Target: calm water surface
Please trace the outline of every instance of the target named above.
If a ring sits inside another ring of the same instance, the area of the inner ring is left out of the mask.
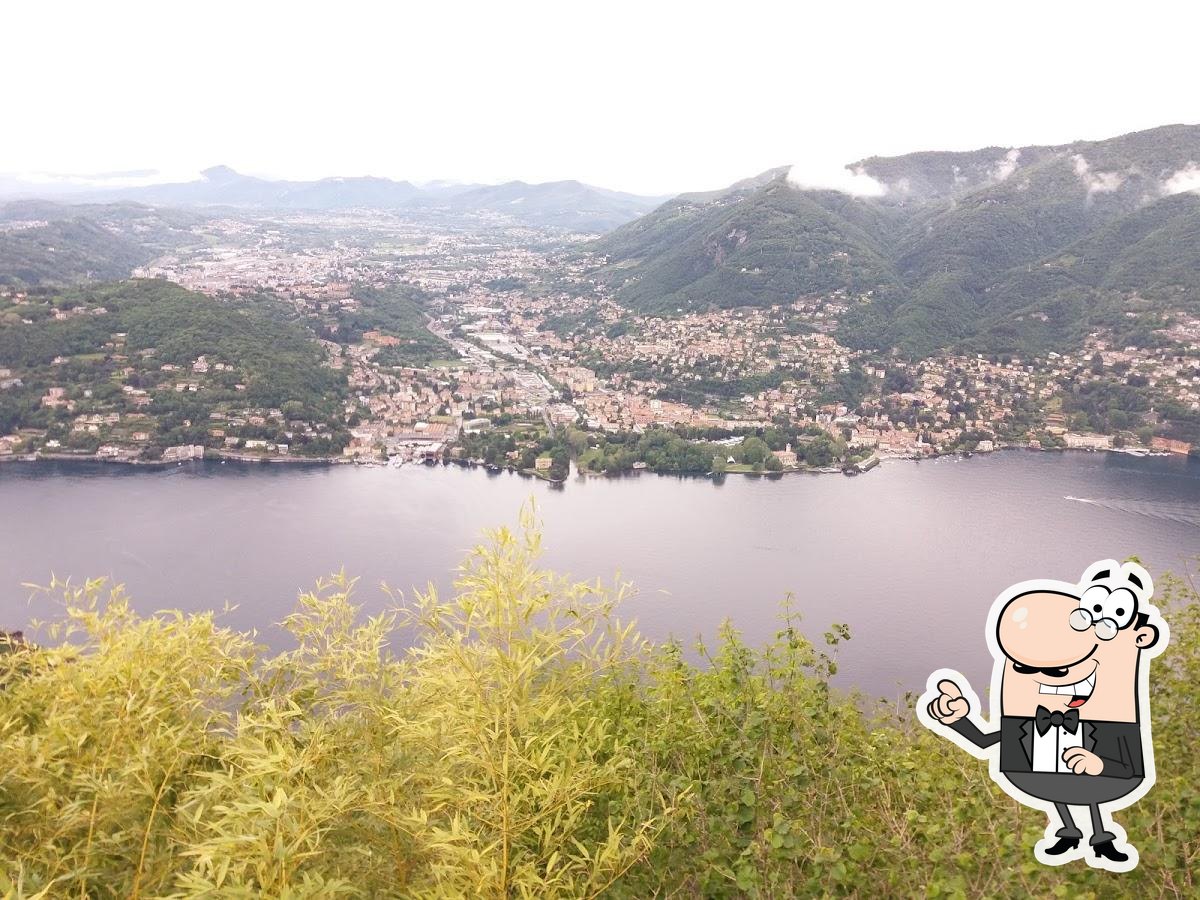
[[[124,583],[143,612],[166,607],[196,610],[239,605],[224,621],[281,639],[270,627],[289,612],[299,590],[341,567],[362,577],[358,598],[369,611],[389,604],[377,585],[450,587],[456,565],[486,527],[515,522],[521,503],[535,496],[545,527],[546,563],[582,579],[631,580],[637,591],[625,610],[650,638],[711,636],[727,616],[755,643],[774,634],[781,597],[795,594],[808,632],[817,639],[831,622],[849,622],[853,638],[840,652],[841,682],[885,697],[923,687],[927,673],[941,664],[961,669],[982,692],[990,673],[982,626],[992,597],[1013,582],[1037,576],[1072,580],[1094,559],[1138,554],[1153,574],[1191,569],[1200,551],[1200,464],[1177,458],[1136,459],[1110,454],[1008,452],[965,460],[893,461],[862,477],[790,476],[775,480],[729,476],[723,483],[647,475],[613,480],[573,478],[563,489],[520,477],[452,467],[314,468],[199,464],[154,471],[81,464],[0,464],[0,628],[18,628],[49,610],[42,602],[30,603],[22,583],[105,575]]]

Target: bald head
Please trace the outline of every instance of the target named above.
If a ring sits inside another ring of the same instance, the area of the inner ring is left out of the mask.
[[[1009,601],[1001,611],[997,624],[998,643],[1005,656],[1027,667],[1044,668],[1056,668],[1067,667],[1088,655],[1096,643],[1096,636],[1092,630],[1079,631],[1071,626],[1071,615],[1080,605],[1077,597],[1051,591],[1039,591],[1021,595]]]

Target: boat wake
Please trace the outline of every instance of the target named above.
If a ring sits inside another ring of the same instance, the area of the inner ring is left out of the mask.
[[[1114,511],[1138,515],[1158,520],[1171,521],[1200,528],[1200,508],[1195,503],[1113,498],[1086,498],[1070,496],[1064,496],[1064,500],[1087,504]]]

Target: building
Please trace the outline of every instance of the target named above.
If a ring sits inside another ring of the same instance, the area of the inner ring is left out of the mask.
[[[1100,450],[1112,449],[1112,436],[1091,433],[1083,434],[1065,432],[1063,437],[1067,447],[1071,449]]]
[[[203,445],[179,445],[164,449],[162,458],[164,462],[179,462],[197,459],[195,460],[204,459],[205,449]]]
[[[792,449],[790,442],[782,451],[773,451],[773,456],[778,459],[784,468],[795,468],[797,465],[797,455]]]

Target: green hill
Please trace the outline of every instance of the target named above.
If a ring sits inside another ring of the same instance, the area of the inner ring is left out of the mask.
[[[683,195],[592,244],[607,259],[600,272],[621,301],[637,311],[659,313],[714,307],[783,304],[806,294],[838,291],[871,296],[873,302],[856,305],[843,323],[841,336],[853,345],[923,354],[944,346],[1016,350],[1041,348],[1077,341],[1091,324],[1108,320],[1124,305],[1135,312],[1154,306],[1200,304],[1193,263],[1200,251],[1195,222],[1195,194],[1172,194],[1200,159],[1200,126],[1177,125],[1105,140],[1048,147],[992,148],[964,153],[921,153],[863,160],[848,168],[874,177],[886,190],[879,198],[797,188],[780,169],[711,194]]]
[[[176,443],[205,441],[208,415],[216,409],[252,407],[288,408],[290,417],[323,423],[336,430],[342,422],[341,402],[346,393],[345,376],[324,365],[325,354],[306,323],[275,300],[250,298],[223,302],[161,280],[136,280],[57,291],[46,289],[34,293],[19,307],[0,300],[0,366],[17,371],[24,385],[0,393],[0,433],[23,427],[46,428],[64,414],[44,408],[38,400],[49,386],[62,386],[73,399],[92,395],[88,403],[121,413],[147,412]],[[170,389],[179,376],[161,367],[168,364],[196,379],[191,363],[202,355],[231,366],[229,371],[208,373],[202,391],[178,393]],[[141,408],[122,386],[140,387],[155,393],[152,406]]]
[[[94,204],[70,206],[43,201],[14,201],[0,206],[0,285],[23,287],[42,285],[63,285],[86,281],[109,281],[128,277],[134,268],[150,261],[163,250],[196,240],[189,229],[202,218],[184,211],[155,209],[135,204]]]
[[[888,260],[888,208],[863,204],[835,192],[801,192],[790,186],[781,172],[765,181],[714,196],[684,196],[600,240],[596,246],[609,257],[604,275],[619,287],[620,298],[634,307],[651,312],[769,304],[806,294],[844,290],[855,292],[899,287]]]
[[[132,269],[153,259],[153,253],[132,240],[111,233],[88,219],[72,219],[48,223],[42,226],[0,233],[0,285],[21,286],[49,283],[63,284],[82,280],[109,280],[128,276]]]
[[[1044,260],[1009,275],[989,290],[978,343],[981,349],[1007,350],[1022,346],[1049,347],[1075,342],[1095,326],[1120,326],[1143,313],[1174,307],[1195,308],[1200,297],[1200,195],[1184,194],[1166,197],[1102,227]]]

